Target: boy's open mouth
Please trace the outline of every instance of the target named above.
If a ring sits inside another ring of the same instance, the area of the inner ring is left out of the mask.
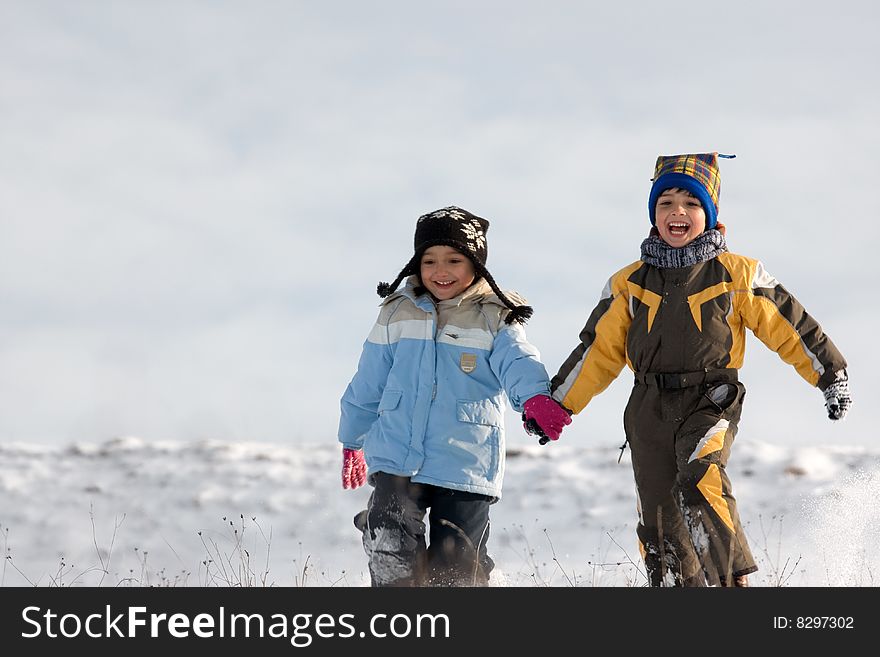
[[[434,284],[441,288],[446,288],[450,287],[454,285],[455,281],[435,281],[437,280],[431,282],[435,283]]]
[[[681,237],[686,235],[690,228],[690,224],[683,222],[670,222],[667,226],[668,230],[671,235]]]

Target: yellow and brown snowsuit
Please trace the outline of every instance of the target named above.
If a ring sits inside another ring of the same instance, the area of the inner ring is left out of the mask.
[[[739,420],[745,389],[737,379],[737,370],[743,365],[746,327],[812,385],[825,389],[847,365],[841,354],[799,302],[754,259],[725,252],[714,258],[688,267],[665,269],[637,261],[612,276],[581,333],[579,343],[551,382],[554,399],[576,414],[615,379],[626,363],[635,373],[635,384],[624,415],[625,432],[630,446],[639,501],[640,522],[637,530],[651,585],[725,585],[735,577],[757,570],[745,537],[725,468]]]

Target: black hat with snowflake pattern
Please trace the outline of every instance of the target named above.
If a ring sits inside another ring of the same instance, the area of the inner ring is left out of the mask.
[[[489,221],[456,206],[449,206],[421,216],[417,222],[414,240],[414,255],[392,283],[378,283],[377,292],[381,297],[386,297],[395,291],[404,277],[419,274],[421,257],[425,250],[433,246],[443,245],[452,247],[466,256],[471,260],[478,275],[485,279],[497,296],[511,311],[506,319],[507,323],[517,322],[524,323],[532,315],[533,309],[529,306],[517,305],[510,301],[499,288],[485,266],[487,258],[487,243],[486,236],[489,226]]]

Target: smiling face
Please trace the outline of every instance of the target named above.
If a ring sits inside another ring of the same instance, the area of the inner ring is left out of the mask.
[[[675,248],[679,248],[687,245],[702,233],[706,227],[706,217],[705,212],[700,202],[696,197],[685,190],[677,188],[671,188],[664,191],[658,198],[655,211],[655,224],[661,237],[666,243]]]
[[[452,247],[441,245],[427,248],[420,259],[420,278],[423,286],[438,300],[448,300],[460,294],[475,281],[475,272],[473,264],[469,258]]]

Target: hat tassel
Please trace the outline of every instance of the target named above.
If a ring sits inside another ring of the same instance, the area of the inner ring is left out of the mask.
[[[393,292],[396,287],[386,282],[380,282],[377,286],[377,294],[383,298],[389,296]]]
[[[505,324],[511,324],[515,322],[523,325],[533,314],[533,307],[526,305],[514,305],[507,296],[502,292],[494,279],[485,267],[479,263],[475,263],[475,270],[487,281],[491,288],[502,302],[511,310],[505,319]]]
[[[380,282],[377,286],[377,293],[380,297],[385,298],[395,291],[405,277],[418,271],[418,263],[420,259],[420,254],[415,254],[399,273],[392,283]]]
[[[528,319],[530,319],[534,312],[532,307],[527,305],[521,305],[513,308],[506,319],[506,323],[510,324],[514,322],[521,324],[525,324]]]

